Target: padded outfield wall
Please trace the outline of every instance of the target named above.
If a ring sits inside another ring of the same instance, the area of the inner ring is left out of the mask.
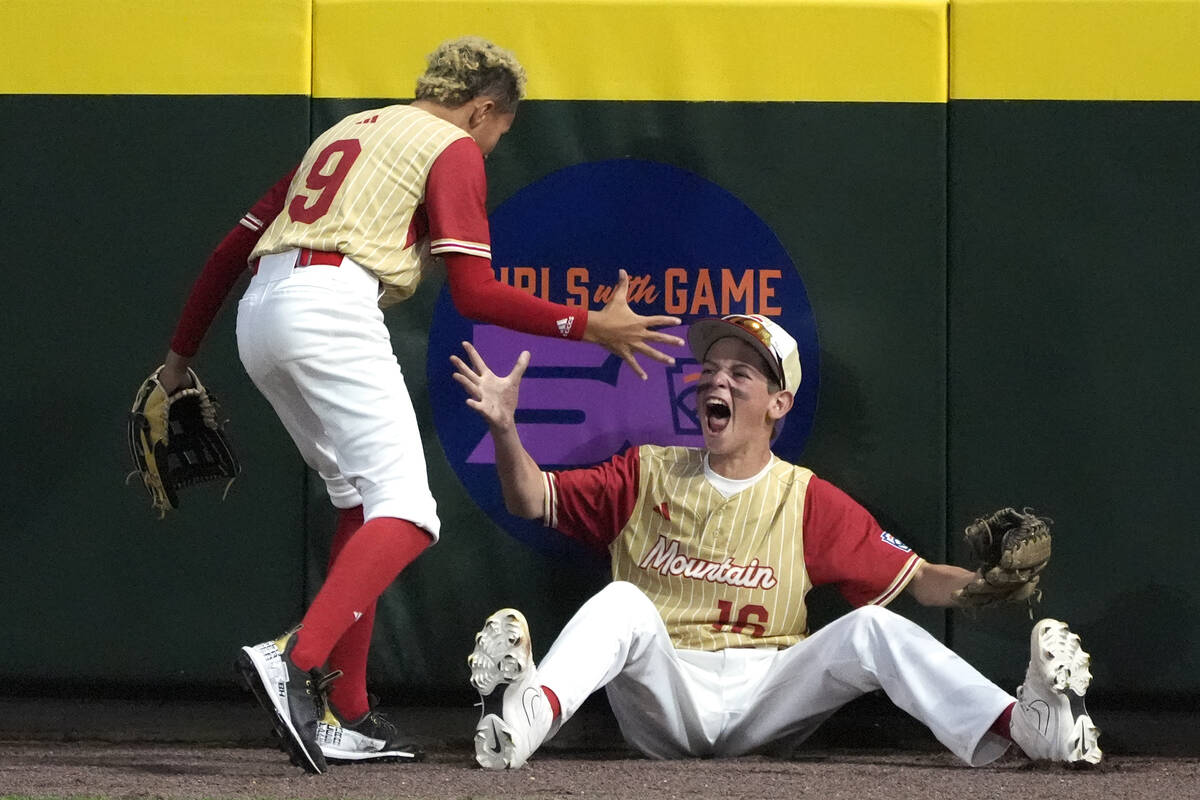
[[[347,113],[409,97],[424,56],[442,38],[474,31],[516,50],[530,73],[530,98],[488,166],[492,207],[505,212],[562,171],[598,164],[662,165],[739,204],[779,242],[811,313],[819,399],[796,457],[859,498],[895,534],[931,559],[960,558],[952,531],[994,504],[1032,504],[1060,523],[1044,611],[1070,619],[1097,653],[1097,684],[1114,691],[1195,691],[1194,569],[1173,567],[1185,547],[1184,482],[1197,374],[1186,356],[1187,288],[1194,288],[1196,164],[1196,86],[1156,84],[1120,67],[1125,51],[1089,56],[1087,74],[1158,86],[1149,98],[1038,92],[1015,40],[1038,52],[1085,52],[1091,33],[1075,18],[1062,23],[1079,36],[1032,42],[1021,20],[1057,13],[1107,20],[1109,5],[903,2],[605,3],[246,2],[105,4],[13,0],[0,8],[5,40],[0,83],[6,181],[20,199],[5,266],[18,283],[5,358],[9,418],[24,420],[4,441],[13,471],[3,503],[8,540],[0,673],[22,686],[226,686],[235,649],[295,622],[319,585],[333,519],[322,493],[237,362],[231,300],[206,341],[196,367],[224,400],[245,470],[224,502],[196,489],[166,521],[153,520],[140,487],[125,488],[124,415],[136,384],[160,359],[184,296],[207,252],[262,191],[296,162],[313,136]],[[503,604],[528,611],[538,652],[607,574],[597,559],[514,534],[488,510],[447,440],[445,409],[462,398],[430,358],[447,332],[440,278],[388,317],[420,419],[444,536],[382,598],[371,674],[394,698],[462,691],[465,653],[480,619]],[[1007,685],[1024,669],[1027,620],[1018,612],[975,618],[924,610],[897,605]],[[1192,51],[1155,45],[1195,20],[1196,4],[1142,4],[1143,20],[1178,12],[1177,23],[1137,29],[1169,75],[1194,64]],[[813,597],[817,624],[845,608],[830,591]],[[1152,652],[1171,641],[1174,666],[1164,672]],[[596,252],[581,248],[576,265],[601,270]],[[51,400],[33,399],[27,385],[59,387]],[[523,265],[496,259],[515,282]],[[1128,647],[1133,630],[1154,647]],[[701,262],[684,265],[694,287]]]
[[[1056,519],[1055,554],[1046,578],[1043,613],[1071,621],[1094,656],[1095,690],[1131,693],[1191,692],[1191,705],[1200,686],[1200,571],[1194,562],[1194,496],[1200,401],[1196,302],[1200,284],[1200,2],[1015,2],[956,0],[950,5],[949,204],[949,519],[967,518],[974,509],[1018,498]],[[955,615],[955,648],[977,663],[999,664],[1028,623],[1014,614],[994,625],[974,624]]]

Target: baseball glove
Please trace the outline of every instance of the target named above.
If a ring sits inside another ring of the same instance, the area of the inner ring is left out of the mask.
[[[223,423],[218,420],[218,405],[201,383],[195,372],[188,369],[193,386],[179,389],[168,395],[159,379],[160,367],[142,383],[136,395],[128,421],[128,444],[135,469],[126,480],[139,473],[151,496],[152,506],[162,518],[168,510],[179,508],[178,489],[199,483],[223,478],[228,480],[226,492],[240,471],[240,465],[222,429]]]
[[[1007,602],[1035,604],[1042,596],[1037,582],[1051,555],[1051,519],[1035,516],[1029,508],[1020,513],[1012,508],[1003,508],[984,518],[978,519],[966,527],[964,537],[977,563],[977,571],[973,581],[952,594],[956,604],[965,607],[985,607]]]

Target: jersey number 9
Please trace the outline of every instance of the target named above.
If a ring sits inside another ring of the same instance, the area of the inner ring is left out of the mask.
[[[333,142],[321,151],[305,179],[305,188],[319,192],[310,206],[307,204],[311,196],[299,194],[293,197],[288,206],[288,215],[293,222],[312,223],[327,213],[337,192],[340,188],[353,164],[361,153],[361,143],[355,139],[346,139]],[[335,155],[339,156],[332,171],[326,174],[325,170]]]

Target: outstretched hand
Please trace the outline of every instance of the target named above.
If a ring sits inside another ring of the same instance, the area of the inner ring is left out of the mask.
[[[467,405],[481,415],[493,430],[503,430],[515,424],[515,411],[517,407],[520,381],[530,361],[530,352],[522,351],[511,372],[506,376],[501,377],[493,373],[475,348],[465,340],[462,345],[471,362],[470,367],[457,356],[451,356],[450,360],[456,369],[453,377],[468,393]]]
[[[583,339],[599,344],[624,360],[641,379],[646,380],[647,375],[634,356],[638,352],[664,364],[675,364],[674,358],[652,347],[651,343],[684,346],[684,341],[678,337],[652,330],[660,327],[677,326],[681,324],[680,318],[660,315],[645,316],[635,313],[629,306],[627,297],[629,282],[628,273],[622,268],[611,298],[602,310],[590,312]]]

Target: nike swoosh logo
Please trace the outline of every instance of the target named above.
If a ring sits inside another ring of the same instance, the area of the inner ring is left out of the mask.
[[[489,728],[491,735],[491,741],[485,744],[488,751],[495,754],[500,754],[502,750],[495,724],[493,721],[489,726]]]
[[[1048,736],[1052,717],[1051,710],[1048,704],[1040,700],[1036,700],[1028,704],[1029,710],[1037,715],[1037,728],[1043,736]]]
[[[532,728],[534,720],[533,702],[539,694],[539,690],[533,687],[529,687],[524,692],[522,698],[522,706],[527,718],[527,722]]]

